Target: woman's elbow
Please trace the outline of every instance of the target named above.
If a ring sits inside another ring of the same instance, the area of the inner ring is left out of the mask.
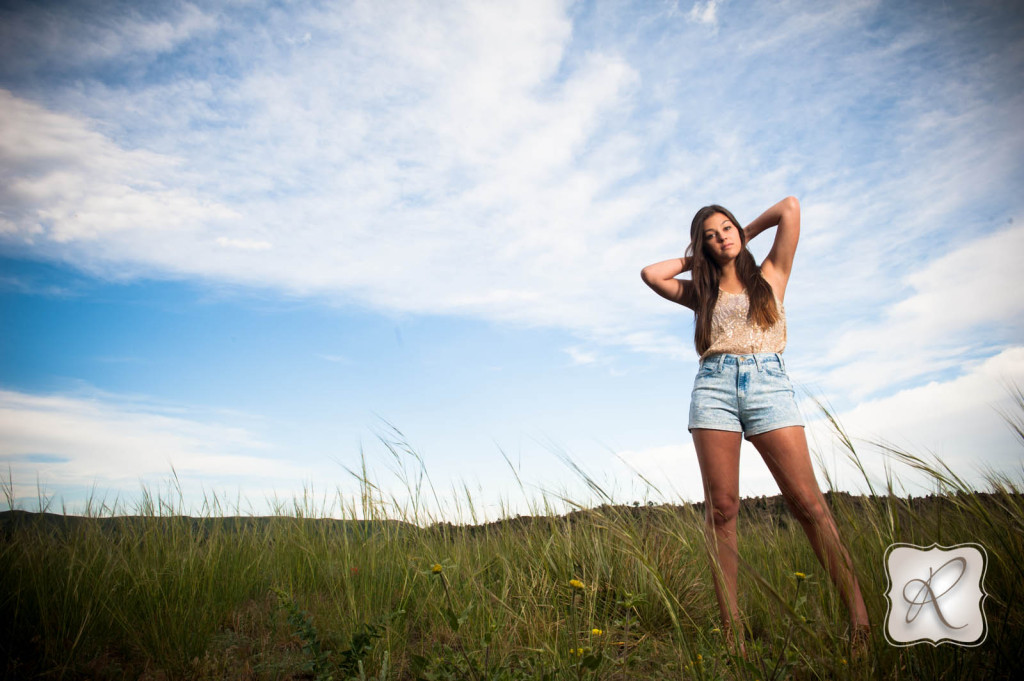
[[[794,196],[787,196],[783,201],[783,205],[786,210],[794,212],[799,212],[800,208],[800,204],[798,199]]]

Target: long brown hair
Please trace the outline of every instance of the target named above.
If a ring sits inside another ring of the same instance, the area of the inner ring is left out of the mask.
[[[735,261],[736,274],[745,288],[749,302],[748,319],[766,330],[777,321],[779,314],[771,287],[762,275],[759,267],[747,247],[746,234],[732,213],[720,205],[710,205],[701,208],[693,218],[690,231],[691,241],[686,254],[692,258],[692,278],[696,300],[694,343],[699,354],[703,354],[711,344],[712,316],[718,297],[721,274],[721,267],[706,251],[704,223],[707,218],[718,213],[725,215],[736,227],[741,239],[741,249]]]

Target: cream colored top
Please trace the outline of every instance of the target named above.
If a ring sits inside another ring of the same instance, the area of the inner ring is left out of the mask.
[[[717,354],[742,354],[783,352],[786,345],[786,326],[784,307],[776,297],[779,316],[775,324],[767,329],[762,328],[748,318],[749,306],[749,299],[746,293],[734,294],[721,289],[712,316],[711,343],[708,349],[701,355],[701,359]]]

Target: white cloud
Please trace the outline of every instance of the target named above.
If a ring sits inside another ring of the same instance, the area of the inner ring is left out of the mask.
[[[667,500],[683,499],[693,501],[698,501],[704,498],[698,463],[692,441],[682,445],[669,445],[652,447],[642,450],[625,450],[616,452],[616,456],[626,469],[625,475],[645,479]]]
[[[150,274],[221,280],[357,302],[388,311],[464,315],[505,322],[563,327],[590,341],[692,360],[688,312],[652,296],[638,280],[640,266],[683,251],[689,216],[703,202],[723,200],[748,219],[782,195],[800,193],[806,212],[804,237],[787,303],[794,333],[829,361],[812,366],[829,387],[867,394],[895,378],[915,379],[925,357],[949,368],[979,348],[974,332],[989,308],[971,304],[958,342],[927,340],[903,363],[825,372],[868,353],[888,339],[874,310],[889,309],[914,332],[941,329],[920,310],[945,300],[941,273],[956,267],[951,259],[923,279],[904,279],[906,271],[930,272],[928,263],[994,229],[973,205],[1007,205],[1014,211],[1024,133],[1015,122],[1022,98],[1003,82],[1017,82],[1011,59],[989,52],[949,51],[940,67],[920,60],[922,45],[988,45],[963,39],[961,24],[928,15],[906,30],[883,23],[875,29],[892,40],[864,41],[862,28],[877,19],[874,1],[824,9],[813,3],[745,7],[719,36],[679,15],[629,23],[633,31],[614,31],[588,10],[565,3],[378,2],[269,13],[253,28],[227,8],[216,17],[217,41],[203,42],[214,21],[192,7],[144,19],[156,51],[199,44],[189,66],[158,80],[85,78],[73,89],[55,83],[36,104],[19,94],[0,94],[0,162],[5,176],[0,237],[7,246],[118,277]],[[151,54],[132,46],[121,19],[110,35],[87,31],[75,35],[97,54]],[[689,18],[714,24],[722,2],[694,3]],[[917,308],[897,309],[901,286],[914,287]],[[62,54],[34,32],[34,51]],[[1010,277],[1001,259],[989,279]],[[849,331],[842,323],[869,325],[869,332]]]
[[[127,233],[138,233],[143,240],[157,232],[189,232],[201,225],[236,219],[237,214],[219,203],[202,199],[181,190],[162,186],[159,176],[179,163],[176,159],[146,151],[123,149],[76,117],[52,112],[0,89],[0,163],[12,179],[0,189],[0,199],[11,217],[5,236],[27,244],[56,245],[96,241],[101,252]]]
[[[715,26],[718,24],[717,11],[722,0],[707,0],[704,2],[695,2],[687,16],[690,21]]]
[[[845,430],[858,441],[860,451],[875,485],[885,489],[884,455],[870,444],[885,442],[918,456],[938,456],[957,474],[980,485],[983,471],[989,470],[1009,475],[1011,479],[1019,479],[1024,461],[1024,452],[1001,414],[1021,415],[1008,390],[1009,384],[1024,385],[1024,347],[1016,346],[968,367],[955,378],[904,390],[887,397],[866,401],[837,415]],[[933,482],[901,465],[892,464],[897,483],[914,493],[934,491]],[[829,461],[834,442],[824,423],[818,420],[813,426],[814,438],[822,444],[822,452]],[[859,476],[847,467],[838,484],[867,491]]]
[[[45,490],[62,490],[74,496],[66,501],[73,505],[82,501],[77,495],[93,487],[103,496],[110,492],[134,498],[139,490],[139,484],[157,485],[171,478],[172,467],[189,492],[196,494],[200,485],[207,489],[220,487],[257,494],[283,485],[294,491],[302,489],[302,481],[314,477],[309,468],[274,457],[273,450],[247,427],[226,423],[224,413],[213,419],[181,414],[181,410],[103,395],[40,395],[0,389],[0,461],[9,466],[16,498],[35,498],[37,480]]]
[[[220,278],[295,291],[359,298],[378,307],[429,313],[479,314],[496,319],[587,328],[596,311],[593,282],[549,296],[566,276],[597,277],[579,257],[594,248],[593,238],[610,245],[621,221],[646,199],[600,200],[600,191],[630,170],[630,164],[608,165],[633,153],[628,135],[595,144],[595,132],[622,106],[636,76],[616,54],[589,53],[560,74],[572,28],[561,5],[543,2],[513,5],[451,5],[446,11],[394,12],[383,6],[361,6],[346,13],[314,17],[319,28],[299,60],[278,54],[239,80],[233,96],[246,103],[243,115],[211,137],[181,128],[177,147],[189,160],[123,149],[79,118],[45,111],[8,93],[5,108],[26,113],[10,120],[3,160],[18,178],[9,197],[21,240],[99,271],[120,274],[147,271]],[[122,110],[148,106],[159,119],[174,110],[207,117],[209,109],[181,108],[177,99],[207,95],[170,86],[152,102],[148,88],[137,97],[108,89],[109,101],[126,100]],[[322,40],[332,22],[362,22],[367,32],[348,41]],[[210,196],[242,196],[231,208]],[[82,141],[65,140],[55,130],[72,129]],[[55,152],[39,152],[39,139]],[[402,276],[381,276],[383,267]],[[224,248],[203,248],[210,240]]]
[[[263,250],[267,250],[272,248],[272,244],[266,241],[245,239],[235,239],[224,237],[218,237],[216,240],[217,245],[227,248],[232,248],[242,250],[252,250],[256,251]]]
[[[597,362],[599,358],[597,353],[586,350],[578,346],[573,346],[565,349],[565,351],[570,357],[573,365],[588,365]]]
[[[329,362],[333,363],[344,364],[350,364],[354,361],[348,357],[342,355],[330,354],[318,354],[317,357]]]
[[[819,3],[785,2],[764,9],[774,20],[770,26],[755,20],[746,25],[743,37],[736,46],[745,53],[754,55],[771,51],[791,49],[794,44],[804,45],[821,43],[830,39],[831,34],[863,21],[879,4],[878,0],[851,0],[841,3]]]
[[[886,314],[894,323],[909,319],[915,333],[935,336],[958,332],[965,328],[1018,317],[1024,310],[1024,287],[1018,286],[1021,272],[1019,259],[1015,256],[1024,248],[1024,224],[971,240],[966,245],[929,263],[925,268],[910,275],[906,282],[914,291],[914,295],[897,303]]]
[[[634,487],[646,480],[654,489],[650,493],[651,500],[675,503],[682,501],[695,502],[704,500],[703,485],[699,466],[692,440],[688,439],[685,444],[657,446],[641,450],[624,450],[616,453],[620,466],[624,464],[623,479],[634,477]],[[753,446],[744,439],[741,444],[739,487],[741,497],[778,494],[778,487],[766,466]]]
[[[887,465],[892,471],[897,493],[923,494],[935,491],[935,481],[889,458],[873,444],[883,442],[926,459],[937,455],[952,470],[977,487],[985,487],[984,474],[990,471],[1004,474],[1019,482],[1024,462],[1024,452],[1000,413],[1021,415],[1007,389],[1009,382],[1024,386],[1024,347],[1015,347],[974,365],[953,379],[906,390],[891,396],[865,402],[835,415],[846,432],[854,438],[857,452],[876,491],[885,493]],[[624,474],[638,473],[660,490],[662,500],[702,500],[703,492],[699,467],[691,440],[682,444],[658,446],[642,450],[616,452],[625,467]],[[869,491],[862,474],[849,463],[846,452],[812,402],[802,405],[808,426],[807,436],[813,454],[825,464],[825,470],[814,464],[820,484],[826,489],[829,478],[837,489],[859,493]],[[744,440],[740,460],[740,496],[778,495],[778,487],[754,447]]]
[[[1024,289],[1016,283],[1020,280],[1016,254],[1024,250],[1024,227],[1016,225],[970,240],[966,244],[931,261],[918,270],[906,275],[898,288],[906,291],[905,295],[886,306],[874,320],[861,322],[844,331],[834,339],[828,352],[810,365],[818,379],[836,390],[859,398],[877,389],[958,367],[968,358],[1010,344],[1024,331]]]

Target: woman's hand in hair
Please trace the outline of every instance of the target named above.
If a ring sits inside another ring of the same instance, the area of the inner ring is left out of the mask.
[[[682,257],[663,261],[644,267],[641,272],[641,276],[644,282],[658,294],[671,301],[692,308],[696,305],[693,296],[693,286],[691,281],[675,278],[680,274],[690,270],[692,266],[692,259],[688,257]]]

